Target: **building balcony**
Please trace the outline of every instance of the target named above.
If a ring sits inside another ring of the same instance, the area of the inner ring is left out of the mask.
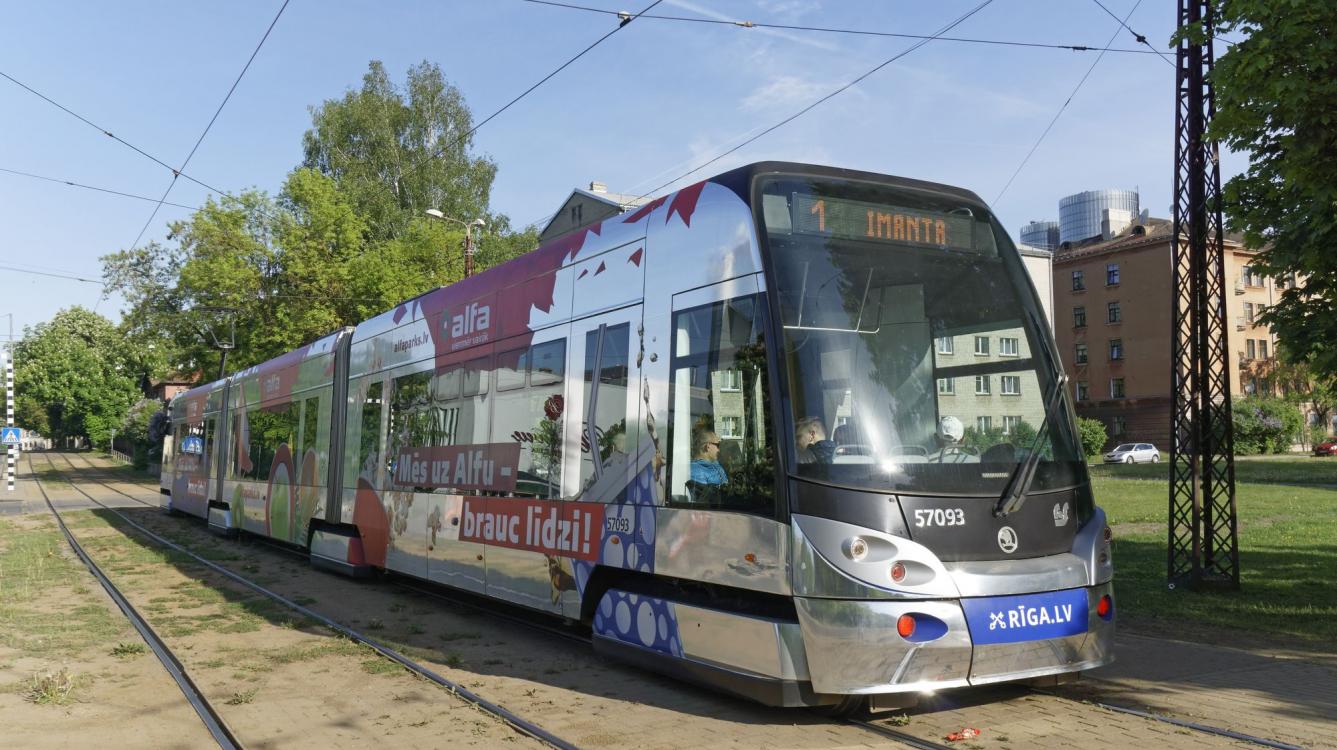
[[[1246,322],[1244,316],[1236,316],[1236,331],[1244,331],[1246,328]]]

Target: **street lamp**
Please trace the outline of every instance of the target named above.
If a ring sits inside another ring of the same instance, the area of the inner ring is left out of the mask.
[[[438,209],[426,209],[425,213],[430,217],[438,220],[452,222],[465,227],[464,277],[472,276],[473,266],[474,244],[472,234],[474,228],[482,228],[486,226],[485,220],[481,218],[476,219],[470,222],[466,222],[447,216]]]

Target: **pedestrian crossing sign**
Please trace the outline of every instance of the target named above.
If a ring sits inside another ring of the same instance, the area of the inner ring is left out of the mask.
[[[4,427],[0,429],[0,443],[7,445],[19,445],[21,442],[21,429],[17,427]]]

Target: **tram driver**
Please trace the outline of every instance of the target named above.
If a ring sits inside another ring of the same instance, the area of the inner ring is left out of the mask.
[[[798,464],[831,463],[835,447],[833,443],[827,439],[827,435],[824,424],[819,416],[807,416],[797,421],[795,427],[796,451]]]

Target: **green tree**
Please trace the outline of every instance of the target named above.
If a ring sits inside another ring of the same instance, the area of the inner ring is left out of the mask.
[[[312,127],[303,137],[304,165],[332,177],[366,222],[370,240],[381,241],[398,237],[429,207],[464,221],[485,215],[496,165],[485,157],[470,157],[472,115],[458,89],[446,81],[439,67],[426,61],[410,68],[403,89],[392,83],[381,62],[372,60],[359,91],[348,91],[342,99],[331,99],[311,109]]]
[[[1250,157],[1249,169],[1229,181],[1224,189],[1224,207],[1230,227],[1243,232],[1246,246],[1261,250],[1253,264],[1262,273],[1278,278],[1298,277],[1303,286],[1287,288],[1262,318],[1300,359],[1309,361],[1317,375],[1337,378],[1337,317],[1332,312],[1337,296],[1337,142],[1337,3],[1300,0],[1216,0],[1216,33],[1245,37],[1218,59],[1214,75],[1216,111],[1209,137]]]
[[[344,325],[353,325],[431,289],[457,281],[463,275],[462,227],[428,219],[423,210],[434,206],[456,217],[486,217],[487,226],[477,241],[476,267],[483,270],[534,248],[536,231],[513,232],[506,216],[487,216],[487,195],[496,168],[489,161],[466,156],[467,141],[447,149],[468,130],[471,117],[458,92],[445,82],[436,66],[424,64],[411,69],[406,96],[389,83],[380,64],[373,61],[362,90],[313,108],[313,128],[305,138],[307,164],[290,173],[276,199],[256,189],[209,201],[187,219],[171,224],[170,245],[150,245],[104,256],[104,274],[109,290],[120,292],[130,304],[124,316],[124,332],[140,352],[159,352],[136,359],[136,373],[152,375],[203,370],[209,379],[217,372],[220,342],[236,344],[228,360],[230,372],[272,358]],[[432,149],[446,150],[438,159]]]
[[[1088,458],[1100,455],[1108,439],[1105,424],[1098,419],[1084,418],[1077,419],[1081,442],[1084,453]]]
[[[58,440],[68,437],[85,436],[97,447],[109,445],[112,432],[120,426],[128,409],[141,396],[127,363],[127,353],[122,338],[110,321],[81,307],[72,307],[59,311],[51,321],[25,329],[24,336],[16,345],[16,395],[20,425]]]
[[[1325,377],[1317,374],[1307,361],[1293,361],[1291,352],[1285,346],[1278,346],[1278,359],[1269,376],[1282,387],[1285,400],[1301,409],[1302,419],[1305,411],[1312,411],[1315,416],[1320,437],[1326,436],[1327,426],[1331,416],[1337,408],[1337,377]],[[1302,441],[1313,442],[1313,430],[1301,430]]]

